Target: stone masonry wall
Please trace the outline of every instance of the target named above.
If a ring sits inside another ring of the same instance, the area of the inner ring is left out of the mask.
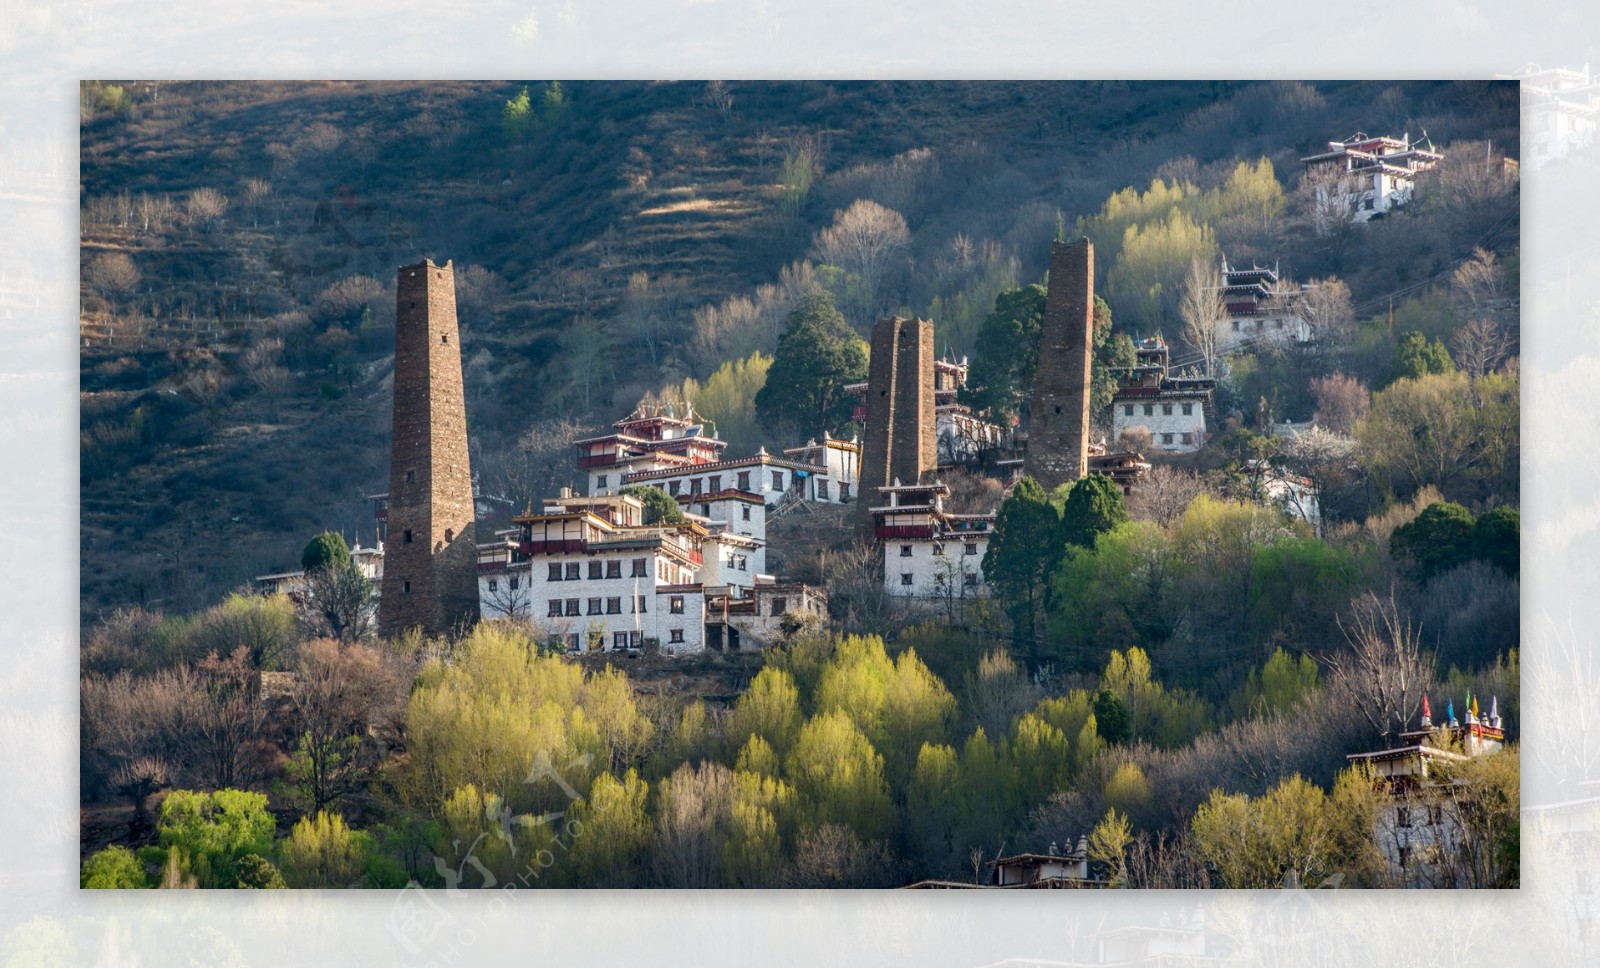
[[[1087,238],[1071,243],[1055,242],[1052,247],[1045,309],[1041,332],[1024,470],[1049,491],[1063,483],[1075,481],[1086,475],[1093,316],[1093,247]]]
[[[478,618],[478,600],[474,510],[452,263],[440,267],[426,261],[398,269],[393,423],[384,575],[379,614],[379,632],[388,637],[415,626],[437,636]]]
[[[869,536],[873,520],[868,509],[882,500],[875,489],[898,480],[903,484],[914,484],[937,465],[933,324],[929,321],[892,318],[881,320],[872,330],[868,380],[866,429],[862,440],[861,471],[856,517],[858,534]]]

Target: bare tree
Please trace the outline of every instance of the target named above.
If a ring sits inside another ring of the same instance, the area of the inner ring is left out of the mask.
[[[893,258],[909,245],[910,233],[904,218],[900,213],[867,199],[858,199],[847,208],[836,212],[834,223],[817,234],[813,244],[822,262],[838,266],[860,278],[862,294],[859,310],[870,313],[877,309],[879,287]]]
[[[1307,169],[1302,175],[1293,194],[1293,208],[1300,222],[1308,228],[1316,238],[1329,241],[1337,250],[1349,238],[1353,221],[1360,203],[1360,195],[1352,183],[1352,176],[1336,166],[1325,165]]]
[[[655,849],[653,855],[656,879],[663,887],[714,888],[722,885],[722,850],[733,802],[733,775],[729,768],[713,761],[704,761],[696,768],[685,762],[663,782],[656,817]]]
[[[252,227],[258,226],[262,208],[272,193],[272,186],[270,181],[263,179],[252,178],[244,180],[243,189],[243,197],[251,215],[251,221]]]
[[[1410,727],[1421,706],[1422,696],[1432,683],[1431,667],[1422,654],[1420,631],[1401,615],[1392,593],[1384,599],[1369,591],[1351,603],[1349,612],[1337,621],[1350,649],[1325,657],[1325,664],[1332,672],[1328,687],[1347,710],[1357,711],[1386,745],[1397,733]]]
[[[295,685],[290,695],[293,712],[292,724],[297,738],[298,780],[312,811],[318,810],[350,791],[376,763],[369,728],[390,726],[398,721],[405,693],[405,682],[389,656],[371,647],[321,639],[308,642],[301,650]]]
[[[503,575],[490,580],[490,586],[485,599],[485,619],[505,619],[515,623],[527,623],[532,617],[532,601],[531,575]]]
[[[190,770],[206,784],[215,788],[243,787],[254,781],[265,767],[261,730],[265,712],[259,698],[259,673],[250,663],[247,649],[241,647],[224,659],[213,652],[194,670],[195,689],[183,691],[184,701],[178,709],[176,731],[179,750]]]
[[[1473,378],[1479,378],[1495,371],[1511,356],[1514,348],[1514,340],[1491,317],[1478,317],[1470,320],[1461,326],[1451,338],[1451,348],[1457,366]]]
[[[537,509],[545,498],[554,497],[562,486],[572,484],[576,475],[573,442],[593,432],[595,426],[570,418],[537,421],[520,435],[514,444],[501,450],[489,451],[473,459],[483,467],[483,486],[490,496],[509,501],[514,513]]]
[[[186,205],[186,209],[192,224],[199,226],[204,231],[209,231],[221,217],[228,207],[228,199],[220,192],[208,186],[190,192]]]
[[[871,543],[861,541],[846,551],[826,556],[821,565],[828,589],[830,612],[852,631],[870,634],[887,635],[903,624],[908,609],[902,597],[889,595],[884,585],[881,549]]]
[[[98,255],[91,261],[84,272],[89,285],[110,303],[114,312],[120,312],[123,300],[136,291],[143,277],[128,253],[110,252]]]
[[[1135,517],[1150,519],[1165,528],[1170,528],[1183,514],[1195,497],[1203,492],[1204,488],[1195,472],[1166,465],[1157,465],[1139,479],[1130,502],[1130,510]]]
[[[1355,326],[1355,317],[1349,286],[1335,276],[1324,279],[1314,279],[1301,290],[1295,302],[1299,317],[1306,325],[1311,340],[1326,343],[1332,341],[1344,342],[1348,339]]]
[[[1229,316],[1221,298],[1221,278],[1219,269],[1207,258],[1195,256],[1191,260],[1184,282],[1179,308],[1184,324],[1183,337],[1192,350],[1202,356],[1207,376],[1214,375],[1223,337],[1223,328]]]
[[[1351,435],[1361,420],[1365,417],[1370,405],[1371,395],[1367,387],[1356,378],[1338,372],[1329,377],[1315,377],[1310,382],[1310,388],[1316,401],[1316,409],[1312,419],[1318,424],[1340,434]]]
[[[707,82],[704,94],[705,103],[725,117],[730,113],[734,101],[734,97],[726,81],[717,79]]]
[[[1348,471],[1355,453],[1355,440],[1325,428],[1313,426],[1296,434],[1284,451],[1293,469],[1311,484],[1304,498],[1299,490],[1291,488],[1286,491],[1286,500],[1302,519],[1312,523],[1319,537],[1323,535],[1324,506],[1323,497],[1331,483]]]
[[[989,737],[1003,737],[1015,718],[1033,707],[1041,698],[1041,691],[1003,648],[983,653],[976,668],[965,675],[962,686],[962,707],[973,718],[974,726],[982,728]]]

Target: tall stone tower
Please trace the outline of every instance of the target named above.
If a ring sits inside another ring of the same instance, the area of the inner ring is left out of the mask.
[[[934,346],[934,330],[931,321],[891,317],[877,323],[871,334],[865,432],[862,443],[862,470],[857,507],[857,529],[862,536],[870,534],[873,519],[868,509],[880,502],[876,488],[892,484],[897,479],[904,484],[914,484],[937,465]]]
[[[378,626],[386,637],[416,626],[433,635],[448,633],[463,621],[472,622],[478,615],[474,511],[452,263],[440,267],[428,260],[398,270],[393,417],[387,536]]]
[[[1024,469],[1049,491],[1061,484],[1081,479],[1087,472],[1094,300],[1093,246],[1086,237],[1074,243],[1055,242],[1052,246],[1045,310],[1039,339],[1038,359]]]

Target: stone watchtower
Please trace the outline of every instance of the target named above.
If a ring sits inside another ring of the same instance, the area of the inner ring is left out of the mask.
[[[1093,246],[1087,238],[1072,243],[1056,242],[1052,245],[1046,301],[1039,342],[1037,367],[1025,461],[1025,471],[1041,483],[1047,492],[1059,485],[1081,479],[1086,473],[1089,422],[1094,301]]]
[[[475,522],[452,263],[439,267],[429,260],[398,270],[393,422],[384,570],[378,620],[380,635],[391,636],[414,627],[438,636],[478,617]]]
[[[876,489],[896,482],[914,484],[937,464],[934,346],[934,330],[932,322],[891,317],[877,323],[871,335],[865,430],[862,442],[861,471],[856,528],[865,536],[873,529],[870,508],[881,500]]]

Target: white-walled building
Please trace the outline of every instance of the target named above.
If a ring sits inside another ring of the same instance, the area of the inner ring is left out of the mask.
[[[256,576],[253,581],[266,594],[284,594],[297,601],[302,600],[307,590],[305,572],[301,570]],[[358,546],[350,550],[351,556],[362,575],[373,584],[372,594],[375,601],[380,592],[383,574],[384,551],[381,541],[375,548]]]
[[[657,648],[667,653],[698,653],[707,647],[708,629],[714,626],[713,649],[729,641],[738,647],[737,637],[725,636],[723,613],[746,611],[742,603],[769,601],[776,583],[764,573],[764,541],[728,528],[726,523],[692,516],[682,524],[643,525],[643,502],[630,495],[577,496],[568,493],[546,502],[541,514],[517,517],[517,527],[479,546],[480,614],[486,619],[507,619],[531,624],[549,641],[573,651]],[[784,602],[782,610],[826,614],[826,598],[817,589]],[[718,615],[708,614],[708,600],[718,601]],[[757,648],[767,639],[753,633],[750,643]]]
[[[852,500],[853,483],[834,481],[827,467],[773,456],[763,448],[754,456],[651,470],[642,470],[624,474],[622,485],[652,485],[681,500],[687,498],[692,506],[698,496],[718,494],[730,490],[757,496],[769,505],[799,500],[835,503]]]
[[[1416,176],[1435,167],[1443,156],[1421,142],[1412,142],[1408,133],[1401,139],[1374,137],[1358,132],[1346,140],[1329,142],[1325,152],[1301,158],[1313,176],[1326,175],[1328,180],[1318,188],[1319,200],[1342,211],[1348,211],[1350,221],[1363,223],[1410,200]]]
[[[1520,80],[1523,142],[1527,161],[1537,168],[1575,151],[1585,149],[1594,143],[1597,118],[1600,114],[1600,85],[1586,64],[1581,71],[1562,68],[1544,69],[1530,63],[1512,75],[1497,75],[1497,79]]]
[[[627,474],[717,462],[727,444],[714,436],[706,436],[703,422],[696,418],[691,402],[681,405],[669,404],[642,405],[626,417],[614,423],[615,433],[577,440],[574,444],[578,452],[578,468],[587,475],[589,495],[614,494],[625,484]]]
[[[861,446],[858,438],[847,441],[836,439],[824,431],[820,444],[814,437],[803,446],[784,449],[784,458],[801,465],[825,468],[830,487],[824,496],[815,500],[838,502],[848,501],[859,493]]]
[[[974,598],[986,594],[982,565],[995,520],[995,513],[969,515],[945,513],[942,505],[950,490],[941,482],[923,485],[894,485],[878,489],[880,504],[871,508],[876,536],[882,555],[885,592],[894,596],[933,601]]]
[[[1447,707],[1445,722],[1435,727],[1426,697],[1419,729],[1399,733],[1400,747],[1347,755],[1349,763],[1367,766],[1388,796],[1374,823],[1374,838],[1379,851],[1406,887],[1462,887],[1452,883],[1445,857],[1460,847],[1464,829],[1461,806],[1452,796],[1451,768],[1472,758],[1499,753],[1505,740],[1496,698],[1482,717],[1478,715],[1476,698],[1467,699],[1462,721],[1457,720],[1452,701]],[[1443,749],[1441,739],[1459,750]]]
[[[1221,299],[1227,314],[1217,348],[1224,353],[1243,347],[1274,343],[1305,342],[1311,338],[1310,329],[1297,310],[1298,292],[1283,292],[1277,269],[1252,265],[1249,269],[1232,269],[1224,256],[1221,262]]]
[[[1216,382],[1213,378],[1183,375],[1171,376],[1168,370],[1168,349],[1160,336],[1135,342],[1136,359],[1135,366],[1112,371],[1119,384],[1112,401],[1113,439],[1120,441],[1125,432],[1141,428],[1149,432],[1153,449],[1172,452],[1194,451],[1203,446],[1207,438],[1206,414]]]

